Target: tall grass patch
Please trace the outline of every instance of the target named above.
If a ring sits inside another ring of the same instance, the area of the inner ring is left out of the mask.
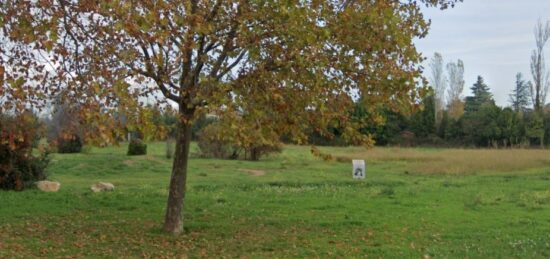
[[[550,150],[530,149],[429,149],[407,148],[382,148],[378,147],[373,149],[355,148],[330,148],[333,155],[341,160],[360,159],[364,159],[372,163],[390,163],[401,162],[406,164],[407,170],[414,173],[435,174],[446,174],[459,175],[486,172],[510,172],[550,166]]]

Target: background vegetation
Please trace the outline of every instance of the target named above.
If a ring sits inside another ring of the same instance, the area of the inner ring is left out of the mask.
[[[164,213],[171,162],[164,155],[165,143],[149,143],[148,156],[126,157],[126,146],[93,149],[87,154],[53,154],[52,164],[48,169],[52,179],[63,183],[59,193],[43,193],[36,190],[21,192],[0,192],[0,257],[51,257],[55,256],[122,257],[188,256],[193,257],[337,257],[419,257],[452,258],[513,257],[543,258],[550,256],[550,151],[534,150],[517,152],[509,150],[461,150],[378,148],[368,151],[358,148],[321,148],[322,151],[351,158],[367,159],[367,177],[365,181],[354,181],[351,176],[351,166],[349,162],[322,161],[313,157],[307,147],[285,146],[282,154],[268,157],[258,162],[191,158],[187,201],[185,234],[177,237],[164,234],[159,219]],[[108,181],[116,184],[116,191],[107,193],[92,193],[88,187],[98,181]]]

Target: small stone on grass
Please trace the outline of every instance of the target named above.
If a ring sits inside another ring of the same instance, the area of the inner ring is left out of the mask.
[[[109,191],[114,191],[115,188],[113,184],[112,183],[100,182],[91,186],[91,190],[96,193],[98,192]]]
[[[38,189],[45,192],[56,192],[60,189],[60,185],[62,185],[58,182],[48,181],[39,181],[35,183]]]

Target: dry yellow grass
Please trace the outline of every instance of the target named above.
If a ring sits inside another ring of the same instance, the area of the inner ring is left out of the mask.
[[[395,162],[402,162],[407,164],[406,169],[415,173],[438,174],[469,174],[483,172],[508,172],[550,166],[550,150],[522,149],[435,149],[409,148],[375,148],[371,149],[357,148],[336,148],[329,151],[337,160],[364,159],[372,163]],[[329,150],[323,150],[324,153]]]

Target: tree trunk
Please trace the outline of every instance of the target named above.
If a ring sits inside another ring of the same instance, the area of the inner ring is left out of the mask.
[[[165,217],[164,230],[169,233],[178,234],[183,231],[183,214],[184,200],[186,188],[187,169],[191,136],[191,123],[186,119],[182,119],[178,124],[176,144],[176,149],[174,157],[168,197],[166,213]]]
[[[251,147],[250,156],[250,160],[253,161],[258,161],[260,156],[259,152],[259,148],[253,147],[252,149]]]

